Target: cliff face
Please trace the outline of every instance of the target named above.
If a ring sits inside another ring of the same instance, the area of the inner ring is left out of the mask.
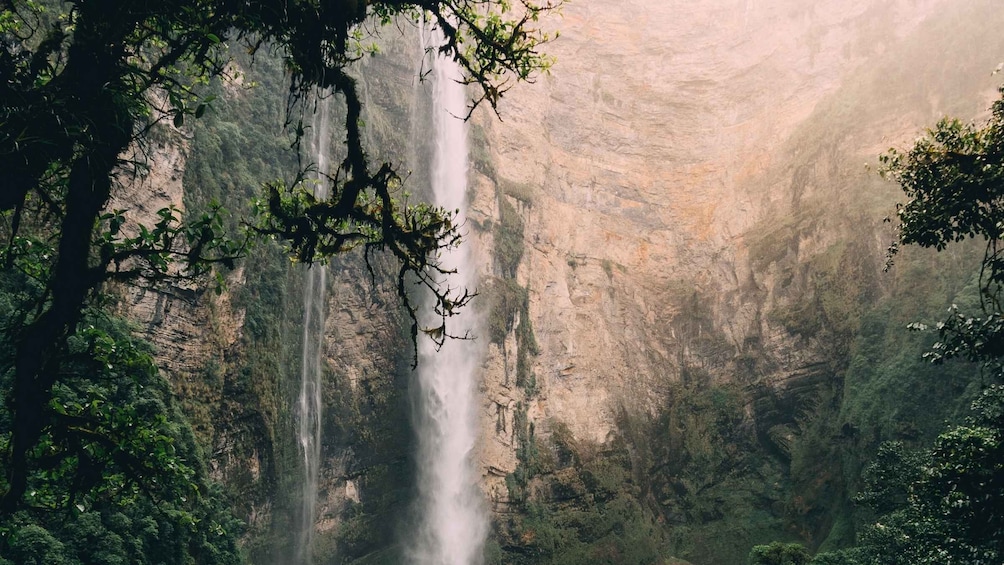
[[[503,504],[508,494],[502,475],[520,467],[512,428],[501,425],[499,414],[523,406],[542,441],[558,426],[578,441],[606,445],[625,435],[625,418],[654,419],[671,404],[673,387],[738,386],[744,416],[735,422],[761,441],[754,448],[776,453],[783,474],[797,484],[790,465],[793,449],[809,449],[807,436],[822,395],[835,406],[830,426],[838,420],[847,367],[864,312],[899,292],[900,275],[882,275],[884,252],[895,233],[883,221],[900,195],[867,167],[888,147],[901,146],[943,115],[978,116],[994,98],[997,79],[991,76],[1000,42],[991,32],[1000,17],[992,2],[851,1],[828,5],[792,1],[614,2],[595,0],[565,6],[559,39],[548,47],[558,60],[550,75],[513,91],[501,108],[502,124],[483,119],[489,165],[481,167],[475,211],[502,223],[507,205],[518,212],[524,243],[515,280],[526,290],[538,355],[531,355],[535,389],[527,392],[509,384],[516,381],[517,330],[492,348],[486,376],[483,434],[491,439],[480,454],[489,493]],[[805,527],[799,537],[817,546],[833,526],[832,517]],[[793,503],[790,492],[774,499],[802,517],[821,512],[820,502]],[[484,259],[501,278],[497,253]],[[486,249],[499,232],[485,228]],[[828,484],[839,491],[850,486],[835,479]]]
[[[633,496],[670,535],[665,551],[703,563],[727,562],[760,536],[793,537],[814,545],[845,542],[854,532],[837,533],[843,507],[864,453],[910,416],[857,433],[876,419],[853,402],[873,390],[851,362],[873,309],[900,326],[917,312],[881,306],[909,292],[941,292],[957,283],[916,290],[909,279],[946,265],[928,262],[902,274],[881,275],[884,248],[895,234],[880,220],[891,212],[898,192],[864,167],[887,147],[901,145],[942,115],[978,116],[993,98],[1002,14],[994,1],[857,0],[811,5],[799,0],[710,0],[691,2],[590,0],[568,4],[561,19],[544,23],[562,31],[548,50],[558,61],[549,75],[510,91],[499,111],[504,121],[479,113],[472,122],[470,242],[481,259],[483,337],[488,344],[482,386],[482,443],[477,461],[500,523],[524,515],[526,499],[574,501],[595,487],[595,461],[623,452]],[[281,555],[297,467],[290,404],[298,367],[299,276],[278,249],[266,246],[230,277],[231,291],[212,299],[181,289],[166,293],[135,293],[129,298],[211,456],[214,474],[227,483],[251,529],[255,556]],[[324,475],[320,523],[322,551],[393,560],[396,517],[409,505],[411,438],[407,420],[410,348],[388,278],[371,285],[358,256],[334,263],[327,316]],[[285,146],[284,133],[259,129],[281,117],[281,87],[266,84],[265,93],[226,87],[220,103],[244,117],[214,119],[178,152],[165,145],[135,203],[157,199],[180,206],[190,198],[199,203],[281,175],[287,163],[267,156]],[[412,112],[422,94],[411,78],[419,58],[410,37],[398,37],[360,66],[374,158],[409,163],[412,187],[422,185],[423,124]],[[761,531],[709,530],[738,513],[716,489],[746,492],[750,509],[775,519]],[[711,532],[735,537],[735,555],[696,548]],[[535,533],[529,527],[501,533],[504,545],[533,545]],[[250,154],[261,164],[244,171],[220,165]],[[843,429],[848,437],[838,448],[826,442]],[[853,468],[827,476],[821,466]],[[964,256],[951,268],[971,269]]]
[[[783,304],[787,285],[777,280],[769,258],[753,256],[755,251],[786,256],[788,249],[755,250],[763,236],[812,204],[822,206],[809,214],[852,215],[875,212],[875,202],[856,202],[858,193],[840,194],[833,188],[858,183],[880,193],[869,198],[887,206],[895,202],[895,189],[881,184],[862,167],[886,147],[901,143],[945,111],[941,84],[924,79],[929,104],[883,116],[848,114],[839,132],[820,130],[816,139],[805,134],[828,105],[885,106],[884,100],[847,100],[848,82],[861,78],[861,68],[881,62],[943,12],[944,2],[846,2],[830,7],[782,2],[720,1],[689,3],[592,1],[565,7],[560,37],[549,49],[559,60],[550,75],[511,93],[501,111],[504,123],[486,126],[500,194],[515,185],[525,187],[527,198],[504,196],[517,206],[525,222],[525,254],[517,277],[530,291],[530,310],[541,352],[535,363],[543,389],[538,417],[562,420],[578,436],[603,443],[613,429],[617,408],[627,403],[651,410],[664,381],[678,379],[682,362],[701,362],[715,378],[736,378],[734,361],[752,341],[766,340],[778,363],[764,378],[775,380],[820,360],[819,348],[781,331],[764,317]],[[796,240],[796,261],[805,262],[857,229],[821,220]],[[698,337],[679,327],[687,302],[697,295],[710,309],[708,333],[721,342],[702,352]],[[977,77],[971,95],[954,108],[975,116],[994,94],[989,69]],[[886,208],[866,221],[863,253],[879,254],[892,233],[879,225]],[[836,170],[846,157],[859,159],[851,170]]]
[[[148,288],[122,288],[120,309],[137,324],[138,333],[152,345],[161,375],[171,384],[203,450],[212,478],[229,485],[240,498],[236,505],[237,512],[254,529],[268,523],[272,499],[261,496],[260,489],[275,480],[275,446],[272,441],[276,417],[274,404],[262,388],[238,378],[239,359],[249,354],[242,345],[246,309],[234,303],[234,291],[246,283],[244,266],[226,275],[227,290],[217,296],[197,281],[169,282]],[[194,191],[184,181],[190,160],[193,141],[192,134],[162,124],[156,128],[148,145],[136,154],[146,166],[141,175],[124,188],[109,205],[109,209],[124,209],[129,220],[123,229],[127,232],[134,231],[136,224],[155,225],[160,210],[173,207],[181,215],[186,214],[186,191]]]

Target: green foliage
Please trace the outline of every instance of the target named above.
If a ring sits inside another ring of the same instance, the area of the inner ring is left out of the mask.
[[[798,526],[799,540],[810,548],[831,550],[853,544],[866,517],[849,500],[860,487],[863,467],[883,440],[898,440],[917,446],[934,439],[948,420],[957,422],[978,384],[978,367],[960,362],[935,367],[920,357],[934,342],[933,336],[903,330],[910,321],[939,317],[953,301],[963,306],[974,301],[976,294],[963,283],[977,263],[969,247],[941,256],[915,249],[904,249],[896,269],[876,279],[880,257],[860,244],[835,244],[802,267],[785,257],[774,268],[791,269],[791,287],[798,299],[768,313],[768,320],[819,346],[829,361],[800,375],[782,399],[770,394],[754,403],[760,442],[752,447],[781,457],[780,471],[790,483],[785,512],[774,514]],[[790,420],[775,422],[775,415],[792,414]]]
[[[525,306],[521,313],[521,322],[517,329],[517,352],[516,375],[516,385],[522,389],[529,399],[537,394],[536,376],[531,367],[531,358],[539,353],[528,312]]]
[[[505,196],[501,196],[498,200],[500,217],[493,230],[495,259],[500,276],[507,278],[515,278],[517,269],[522,259],[524,248],[524,225],[521,215]]]
[[[992,374],[999,377],[1004,374],[1004,324],[1001,319],[1001,294],[1004,289],[1004,261],[998,248],[1004,226],[1004,213],[999,205],[1004,183],[1004,97],[993,105],[990,120],[980,128],[953,120],[943,119],[907,152],[893,150],[882,156],[883,173],[898,182],[909,200],[898,209],[900,242],[890,247],[890,262],[900,243],[944,250],[949,244],[971,238],[982,239],[986,245],[979,281],[982,316],[973,317],[952,309],[948,318],[936,326],[941,339],[927,356],[932,362],[940,363],[947,359],[962,358],[983,363]]]
[[[862,533],[857,548],[825,557],[835,563],[933,564],[938,563],[997,563],[1004,554],[1004,525],[998,511],[1004,501],[1000,500],[1004,478],[1004,442],[1001,437],[1002,387],[995,384],[974,403],[974,412],[965,425],[953,427],[941,434],[929,450],[909,450],[899,443],[884,444],[865,475],[866,482],[857,500],[876,513],[875,520]]]
[[[522,323],[523,319],[520,315],[526,308],[528,301],[528,292],[511,278],[497,278],[492,280],[485,292],[490,301],[490,309],[487,316],[487,325],[488,337],[491,343],[502,346],[508,334],[516,328],[518,322]]]
[[[516,282],[516,273],[522,260],[524,248],[524,227],[522,217],[506,196],[504,190],[498,196],[500,219],[493,227],[495,263],[500,276],[493,280],[487,293],[490,298],[490,310],[487,316],[488,335],[491,343],[504,347],[506,337],[515,329],[516,345],[516,383],[530,398],[536,394],[536,378],[531,369],[531,358],[539,353],[529,312],[529,292]]]
[[[493,108],[512,81],[524,80],[550,64],[538,49],[550,37],[534,23],[557,4],[440,0],[433,2],[318,3],[311,1],[270,1],[248,5],[222,1],[205,2],[175,1],[108,5],[80,0],[62,3],[15,0],[0,7],[0,101],[0,164],[7,184],[0,200],[3,269],[34,277],[42,287],[30,312],[5,332],[15,349],[12,381],[5,395],[12,417],[10,448],[3,459],[8,475],[0,506],[6,514],[24,505],[32,450],[38,449],[47,424],[38,416],[58,393],[56,377],[71,365],[64,357],[86,311],[107,281],[155,285],[172,278],[216,274],[218,286],[223,280],[215,265],[229,266],[246,249],[224,235],[237,224],[213,206],[183,221],[168,207],[150,224],[128,224],[125,213],[107,206],[124,190],[118,179],[145,172],[143,162],[127,159],[156,143],[166,122],[181,129],[189,118],[205,118],[220,95],[206,92],[211,79],[232,74],[228,45],[239,45],[253,56],[264,46],[282,54],[290,77],[286,113],[277,121],[294,126],[294,146],[304,137],[304,99],[316,89],[337,94],[344,103],[345,158],[330,175],[330,198],[314,199],[304,190],[309,164],[290,183],[270,182],[253,225],[257,234],[284,236],[293,254],[306,261],[363,243],[371,250],[388,250],[400,263],[397,289],[412,319],[412,340],[420,329],[405,286],[415,278],[433,290],[435,313],[441,316],[441,326],[421,329],[439,343],[446,337],[445,320],[471,298],[464,290],[441,289],[437,250],[457,244],[459,237],[447,211],[407,203],[393,168],[388,163],[372,170],[362,142],[362,105],[356,79],[347,70],[364,50],[361,24],[371,16],[383,26],[397,17],[418,21],[427,15],[443,32],[442,53],[452,56],[467,72],[469,82],[480,87],[473,105],[486,100]],[[215,140],[222,158],[231,158],[242,129],[232,127]],[[246,186],[252,179],[235,167],[233,183]]]
[[[949,243],[977,237],[991,242],[1001,237],[1000,213],[996,204],[1001,195],[1001,172],[1004,166],[1004,99],[993,104],[991,120],[981,128],[957,120],[943,119],[906,153],[893,150],[881,157],[885,173],[900,184],[908,200],[898,211],[901,242],[944,250]],[[993,278],[994,264],[988,263]]]
[[[511,354],[506,349],[506,339],[514,330],[516,346],[516,372],[515,385],[522,390],[527,401],[538,393],[536,378],[531,366],[531,358],[539,352],[529,313],[529,291],[516,282],[516,273],[522,260],[524,243],[524,228],[522,217],[503,192],[498,197],[500,218],[493,228],[496,267],[501,276],[494,279],[488,290],[490,310],[487,316],[487,326],[490,342],[499,346],[505,354]],[[513,441],[516,447],[517,468],[506,476],[506,485],[510,500],[519,507],[526,508],[532,498],[531,483],[541,470],[541,463],[533,424],[527,417],[527,408],[524,402],[519,402],[513,416]]]
[[[486,317],[489,341],[503,348],[508,333],[515,331],[516,345],[516,385],[524,390],[529,396],[534,396],[536,389],[535,377],[531,368],[532,357],[537,355],[539,351],[529,313],[529,298],[527,290],[519,285],[512,278],[498,278],[493,280],[491,285],[484,292],[489,298],[490,309]]]
[[[518,506],[524,505],[530,501],[530,487],[531,481],[540,471],[540,456],[533,422],[529,421],[527,417],[526,406],[522,403],[518,403],[512,418],[513,434],[513,440],[516,446],[517,465],[515,470],[506,476],[506,485],[510,500]]]
[[[70,337],[65,372],[57,379],[50,402],[40,416],[46,422],[36,448],[31,453],[25,510],[0,516],[0,555],[16,563],[77,564],[94,563],[187,564],[193,557],[206,564],[236,564],[241,560],[235,544],[243,529],[228,511],[221,493],[207,481],[193,436],[174,404],[166,382],[156,373],[148,346],[130,337],[130,327],[99,312],[88,312],[82,331]],[[0,446],[7,447],[10,441],[10,411],[0,407]],[[0,316],[5,325],[17,311],[4,309]],[[10,372],[6,372],[0,383],[9,387]],[[0,362],[10,366],[9,348]]]
[[[812,563],[881,563],[885,564],[998,563],[1004,555],[1004,526],[998,510],[1004,503],[1000,498],[1004,482],[1004,423],[1001,419],[1004,403],[1000,384],[995,383],[986,388],[973,405],[973,413],[964,424],[943,430],[929,450],[909,451],[901,442],[882,445],[874,462],[864,474],[865,484],[857,500],[876,514],[871,524],[862,531],[856,548],[820,555]],[[994,381],[1001,379],[1004,351],[1000,346],[1000,296],[1004,274],[997,250],[1002,217],[998,206],[1001,170],[1002,124],[1004,101],[995,104],[990,122],[981,129],[945,119],[904,154],[894,150],[882,157],[885,173],[899,182],[910,201],[899,208],[899,242],[890,249],[890,263],[900,243],[945,250],[948,244],[979,237],[987,242],[976,290],[982,317],[966,317],[953,303],[949,319],[937,325],[940,340],[925,357],[937,365],[955,357],[981,363]],[[914,323],[914,329],[923,330],[927,327]]]
[[[537,189],[533,185],[526,183],[522,183],[500,180],[501,193],[514,199],[525,206],[532,206],[536,198]]]
[[[662,522],[673,525],[669,532],[671,554],[694,562],[737,563],[744,560],[753,544],[767,541],[784,531],[787,481],[783,466],[760,445],[755,430],[745,423],[744,394],[740,385],[708,385],[707,377],[698,373],[689,382],[671,387],[660,411],[651,422],[636,424],[626,415],[621,429],[640,428],[630,436],[647,483],[647,489]]]
[[[259,54],[253,58],[237,52],[233,62],[235,72],[240,72],[240,86],[226,82],[225,77],[215,77],[205,88],[206,95],[215,97],[210,110],[190,128],[193,137],[184,172],[185,209],[203,212],[217,203],[234,212],[231,221],[247,217],[252,199],[260,196],[262,185],[280,175],[292,174],[297,168],[297,156],[289,147],[295,143],[295,134],[281,126],[286,110],[284,97],[276,94],[289,88],[279,58]],[[229,228],[239,228],[235,221]]]
[[[743,424],[743,399],[741,387],[708,387],[704,379],[694,378],[694,385],[673,387],[656,419],[623,413],[619,420],[620,435],[609,445],[602,447],[575,439],[565,425],[554,423],[547,441],[532,437],[519,443],[520,468],[507,479],[511,500],[521,508],[519,513],[499,525],[500,563],[661,563],[676,555],[697,563],[742,562],[752,545],[785,531],[783,517],[784,479],[778,466],[754,449],[756,439]],[[777,515],[762,509],[772,501]]]
[[[567,452],[570,457],[552,461],[540,454],[540,473],[534,481],[538,494],[534,499],[523,502],[522,512],[499,525],[500,550],[488,564],[572,564],[587,563],[624,564],[649,564],[662,562],[665,556],[665,536],[651,514],[639,500],[639,486],[633,482],[630,459],[623,446],[617,446],[612,451],[599,453],[596,446],[576,443],[559,427],[549,448]]]
[[[773,542],[767,545],[760,545],[754,546],[749,555],[748,562],[751,565],[807,565],[811,557],[808,551],[801,544],[797,544],[777,542]]]
[[[56,539],[45,529],[35,524],[29,524],[10,532],[9,551],[9,556],[17,562],[27,565],[44,565],[48,564],[59,565],[66,563],[64,545]]]
[[[932,308],[922,314],[894,313],[886,302],[865,315],[858,338],[853,345],[844,381],[844,401],[840,416],[842,422],[849,424],[860,438],[875,445],[885,440],[930,441],[942,430],[946,419],[957,419],[965,404],[968,389],[977,379],[978,367],[960,363],[939,367],[923,361],[922,354],[933,344],[932,336],[905,330],[909,315],[935,316],[938,309]],[[962,398],[962,402],[945,402],[949,399]]]
[[[131,341],[126,330],[105,328],[103,289],[108,281],[154,286],[175,278],[224,280],[219,270],[246,253],[239,229],[252,224],[256,235],[281,235],[292,254],[305,261],[365,244],[367,251],[388,250],[400,261],[398,289],[414,321],[404,277],[416,277],[433,290],[444,326],[424,329],[437,341],[446,338],[445,320],[470,297],[438,288],[436,251],[459,241],[449,212],[409,202],[389,164],[372,169],[362,145],[362,107],[356,80],[347,69],[365,49],[361,23],[371,16],[383,26],[398,18],[436,22],[446,41],[439,51],[456,59],[480,89],[473,96],[494,106],[514,80],[524,80],[550,64],[537,50],[550,37],[533,22],[557,5],[487,1],[367,2],[268,1],[254,4],[176,1],[146,3],[44,2],[13,0],[0,9],[0,164],[6,183],[0,202],[0,251],[4,340],[0,340],[4,409],[0,411],[0,449],[5,476],[0,482],[0,553],[19,563],[229,563],[236,560],[233,525],[206,484],[192,436],[178,420],[166,384],[159,380],[147,353]],[[195,128],[198,150],[186,169],[187,217],[167,207],[147,225],[108,205],[123,194],[121,179],[145,173],[144,152],[170,141],[172,128],[190,127],[193,118],[212,122],[211,127]],[[286,366],[273,322],[282,302],[282,284],[256,281],[246,291],[264,299],[258,308],[247,308],[247,344],[263,355],[243,368],[221,363],[204,376],[227,389],[226,403],[238,404],[250,394],[271,398],[271,409],[251,416],[263,427],[289,416],[274,408],[282,394],[263,385],[266,371]],[[305,98],[316,89],[335,93],[344,104],[345,158],[330,172],[331,198],[322,201],[307,194],[312,164],[301,164],[294,151],[281,158],[278,148],[298,145],[304,136]],[[254,96],[234,95],[215,78],[240,79],[241,65],[269,64],[266,50],[282,54],[291,84],[276,81],[268,90],[288,93],[287,104],[257,103]],[[246,205],[261,182],[292,171],[292,183],[270,182],[257,210]],[[258,259],[269,268],[248,277],[286,272],[274,266],[275,245],[267,244]],[[262,124],[291,127],[290,134],[262,135]],[[369,477],[389,476],[383,483],[401,482],[375,464]],[[240,118],[219,115],[251,100]],[[230,44],[249,55],[231,66]],[[225,202],[239,214],[228,216],[216,203]],[[195,410],[205,425],[213,410]],[[371,513],[368,530],[386,512]]]
[[[854,339],[850,340],[844,357],[837,356],[803,387],[808,393],[792,430],[790,475],[792,487],[791,519],[809,535],[801,539],[808,546],[826,552],[853,544],[870,517],[852,503],[851,496],[862,488],[862,471],[883,441],[896,440],[910,446],[928,445],[944,428],[946,421],[959,421],[979,384],[979,367],[961,362],[935,367],[921,358],[935,338],[925,333],[904,331],[909,321],[939,317],[953,300],[965,305],[976,296],[957,275],[971,272],[975,259],[968,249],[940,256],[914,249],[904,249],[896,269],[880,280],[889,293],[858,312]]]
[[[886,442],[881,445],[872,462],[866,470],[863,477],[865,486],[856,497],[856,501],[870,508],[879,514],[886,514],[906,505],[909,500],[911,485],[921,478],[921,468],[924,458],[920,453],[907,449],[902,442]]]

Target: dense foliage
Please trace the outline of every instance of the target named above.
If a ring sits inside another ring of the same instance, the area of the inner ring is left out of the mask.
[[[992,385],[973,405],[974,412],[964,425],[953,427],[940,435],[931,449],[913,451],[897,441],[884,444],[866,473],[865,487],[857,497],[858,503],[872,511],[877,518],[861,532],[857,546],[850,549],[817,555],[811,563],[822,565],[843,565],[888,564],[892,565],[953,563],[970,565],[999,563],[1004,555],[1004,523],[1001,512],[1004,483],[1004,443],[1001,438],[1004,391],[1000,385]]]
[[[974,317],[953,306],[948,319],[936,325],[940,340],[925,357],[938,364],[959,358],[982,363],[987,387],[974,403],[967,421],[940,434],[932,448],[914,453],[895,443],[885,445],[868,471],[866,487],[857,499],[876,513],[878,519],[862,534],[859,547],[826,558],[826,562],[911,564],[942,563],[982,564],[999,563],[1004,555],[1004,517],[1001,513],[1004,482],[1004,394],[1000,385],[1004,356],[1000,319],[1004,311],[1000,300],[1004,271],[999,245],[1004,223],[1004,99],[995,102],[989,123],[979,128],[953,120],[943,120],[907,152],[892,151],[883,157],[886,173],[899,182],[910,200],[899,208],[900,242],[943,250],[950,244],[970,238],[982,239],[986,246],[979,278],[979,311]]]
[[[757,546],[751,551],[750,558],[750,565],[807,565],[810,559],[810,555],[804,547],[799,544],[787,544],[779,542],[774,542],[770,544]]]
[[[229,512],[226,501],[207,480],[193,436],[172,399],[171,390],[156,370],[149,347],[130,336],[131,330],[124,322],[108,316],[100,309],[90,309],[83,314],[82,329],[69,339],[67,357],[47,409],[45,430],[30,455],[36,464],[27,478],[27,495],[21,510],[0,517],[0,563],[34,564],[183,563],[227,564],[240,562],[236,544],[242,528]],[[5,328],[17,320],[28,295],[37,290],[26,278],[5,277],[0,292],[0,322]],[[9,365],[14,350],[7,342],[0,353],[0,361]],[[0,429],[9,429],[11,412],[0,407]],[[9,371],[0,378],[2,387],[10,387]],[[8,438],[2,438],[0,448],[6,449]]]
[[[892,151],[884,156],[885,173],[900,184],[909,199],[898,211],[901,242],[944,250],[951,243],[973,238],[982,240],[986,247],[980,275],[980,314],[973,316],[953,309],[950,316],[937,327],[941,340],[928,355],[932,362],[939,363],[947,359],[962,358],[983,363],[993,378],[1000,378],[1004,369],[1004,322],[1001,318],[1004,306],[1001,302],[1001,293],[1004,288],[1004,259],[1001,255],[1000,243],[1004,230],[1004,110],[1004,99],[993,104],[990,121],[981,128],[955,120],[943,120],[907,152]],[[889,253],[894,254],[899,247],[895,244]]]
[[[592,563],[636,565],[659,562],[666,553],[666,540],[654,518],[641,501],[641,484],[632,474],[631,458],[623,440],[602,449],[594,443],[575,441],[566,428],[559,425],[546,446],[538,446],[531,434],[520,438],[520,465],[510,487],[510,499],[519,510],[498,524],[497,545],[489,546],[488,564],[563,564]],[[527,495],[534,490],[532,499]]]

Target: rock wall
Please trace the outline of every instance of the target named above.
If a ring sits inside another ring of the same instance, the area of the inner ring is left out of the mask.
[[[171,384],[203,450],[213,479],[233,487],[237,510],[253,529],[268,525],[272,501],[258,492],[262,486],[275,480],[275,459],[272,428],[275,424],[274,406],[264,398],[262,388],[237,378],[238,359],[249,354],[242,345],[245,310],[234,302],[233,290],[245,284],[244,266],[226,274],[227,289],[219,294],[211,292],[207,281],[171,280],[156,284],[131,286],[121,289],[120,309],[137,324],[138,334],[152,345],[161,375]],[[158,125],[145,146],[136,149],[136,159],[143,164],[139,174],[119,192],[107,208],[125,210],[128,221],[123,228],[125,233],[135,233],[139,225],[152,226],[160,219],[158,211],[173,207],[180,218],[186,215],[185,175],[192,144],[191,130],[182,131],[167,125]]]
[[[851,1],[830,4],[785,0],[718,0],[683,2],[593,0],[567,4],[562,17],[546,23],[562,32],[547,50],[558,59],[550,74],[513,90],[501,106],[502,124],[479,115],[487,149],[479,170],[474,210],[486,224],[500,220],[502,200],[518,211],[523,227],[523,253],[515,279],[529,294],[529,312],[540,353],[531,357],[537,390],[530,394],[514,389],[515,329],[504,343],[493,345],[486,369],[481,462],[489,496],[505,503],[505,476],[519,467],[511,428],[499,424],[499,413],[524,404],[539,437],[561,422],[578,439],[607,445],[618,433],[618,419],[624,412],[654,415],[665,402],[667,389],[694,374],[708,381],[737,383],[749,389],[748,416],[756,426],[756,391],[798,390],[809,395],[820,382],[840,382],[854,320],[818,306],[831,322],[804,332],[786,315],[801,304],[825,302],[821,279],[832,254],[860,288],[839,291],[867,303],[891,289],[880,273],[884,250],[894,233],[882,221],[899,195],[867,167],[889,146],[901,146],[945,113],[978,116],[994,97],[997,45],[990,24],[973,37],[972,24],[1000,20],[992,2],[954,3],[937,0]],[[493,231],[479,232],[490,250]]]

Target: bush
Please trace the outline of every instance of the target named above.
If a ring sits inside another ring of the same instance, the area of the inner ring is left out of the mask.
[[[776,541],[766,545],[760,545],[754,546],[749,555],[749,565],[807,565],[810,561],[810,555],[802,544],[777,542]]]

